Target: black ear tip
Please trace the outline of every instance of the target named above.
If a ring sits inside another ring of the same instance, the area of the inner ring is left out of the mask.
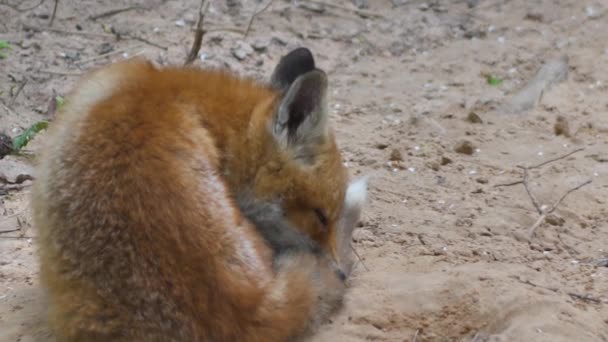
[[[288,54],[283,57],[286,60],[291,60],[296,61],[307,66],[311,69],[315,69],[315,63],[314,58],[312,52],[308,48],[304,47],[298,47],[289,52]]]
[[[284,90],[288,88],[297,78],[299,76],[316,69],[314,58],[311,51],[307,48],[303,47],[299,47],[291,51],[281,58],[273,73],[271,80],[272,85],[275,89]]]

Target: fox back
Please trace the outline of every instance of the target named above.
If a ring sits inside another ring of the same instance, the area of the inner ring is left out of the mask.
[[[316,68],[309,50],[296,48],[279,62],[269,84],[262,84],[220,71],[177,67],[160,69],[145,60],[134,59],[96,70],[78,83],[51,129],[40,162],[32,200],[35,224],[40,232],[39,244],[42,282],[48,289],[50,300],[50,321],[59,340],[71,341],[281,341],[298,337],[310,331],[341,305],[345,277],[350,271],[350,237],[363,203],[366,188],[362,182],[350,184],[328,122],[326,105],[327,81],[324,73]]]

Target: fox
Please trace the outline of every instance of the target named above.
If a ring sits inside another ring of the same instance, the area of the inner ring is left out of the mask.
[[[31,193],[33,222],[39,232],[37,240],[41,282],[49,300],[48,323],[57,341],[294,341],[308,337],[341,308],[353,264],[350,242],[366,199],[367,179],[349,177],[328,118],[328,81],[326,73],[317,67],[311,51],[301,46],[280,58],[268,81],[255,80],[222,70],[190,66],[158,66],[141,57],[117,62],[92,71],[77,82],[51,124],[37,162],[37,175]]]

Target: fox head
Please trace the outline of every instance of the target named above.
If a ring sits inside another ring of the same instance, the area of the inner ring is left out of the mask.
[[[326,73],[317,68],[311,52],[305,48],[299,48],[292,51],[281,59],[273,72],[270,84],[276,96],[271,102],[254,110],[253,119],[264,132],[264,161],[257,171],[253,187],[256,198],[279,198],[284,218],[330,253],[338,264],[349,270],[350,265],[346,265],[350,250],[350,237],[359,217],[366,195],[367,187],[365,179],[350,182],[347,170],[344,165],[332,130],[329,123],[327,99],[328,83]]]

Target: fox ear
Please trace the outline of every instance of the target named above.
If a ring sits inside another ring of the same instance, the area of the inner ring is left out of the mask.
[[[273,133],[278,142],[284,147],[296,150],[296,158],[310,159],[315,146],[328,135],[327,90],[327,77],[323,71],[316,69],[297,77],[281,100],[273,122]]]
[[[289,53],[281,58],[272,75],[271,80],[271,85],[276,91],[285,92],[289,87],[297,78],[297,77],[315,69],[315,62],[312,53],[306,48],[301,47],[293,50]]]

